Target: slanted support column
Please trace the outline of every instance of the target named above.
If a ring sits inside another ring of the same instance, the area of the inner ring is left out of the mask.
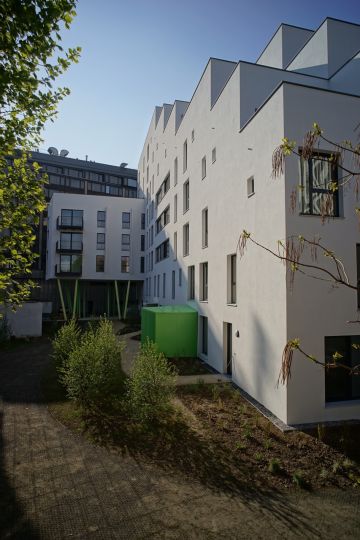
[[[57,281],[59,293],[64,319],[66,321],[67,321],[67,317],[65,305],[62,288],[61,283],[61,281],[58,277]]]
[[[76,316],[76,312],[78,296],[78,291],[79,281],[80,280],[76,279],[75,284],[74,296],[73,305],[73,309],[72,318],[74,319]]]
[[[114,281],[115,291],[116,301],[117,305],[118,319],[121,320],[121,315],[120,302],[119,297],[118,284],[116,280]]]
[[[128,302],[130,287],[130,280],[128,280],[126,294],[124,309],[123,317],[125,320],[127,312]]]

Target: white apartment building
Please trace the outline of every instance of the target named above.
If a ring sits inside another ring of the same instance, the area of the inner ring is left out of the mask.
[[[60,299],[59,309],[68,316],[74,314],[83,318],[105,315],[121,318],[126,315],[129,300],[138,307],[142,301],[142,285],[144,273],[145,222],[144,199],[136,198],[116,197],[63,193],[54,193],[49,204],[48,213],[46,268],[46,280],[57,279]]]
[[[286,424],[296,424],[360,418],[360,379],[333,369],[330,374],[299,355],[295,355],[292,376],[287,386],[277,384],[283,350],[288,339],[299,338],[303,349],[323,360],[335,349],[344,351],[357,364],[359,354],[350,344],[360,342],[360,332],[357,326],[346,321],[358,319],[357,295],[343,288],[333,289],[327,283],[298,275],[292,292],[287,286],[284,266],[266,251],[250,244],[241,259],[237,248],[240,233],[245,229],[262,244],[276,251],[278,241],[299,233],[308,238],[320,235],[323,243],[342,257],[351,282],[357,281],[356,258],[359,230],[355,209],[357,203],[352,191],[340,190],[334,196],[333,217],[323,224],[319,212],[316,170],[323,162],[312,159],[302,175],[296,155],[288,158],[282,179],[272,179],[272,153],[284,137],[297,141],[300,148],[304,134],[317,122],[330,139],[337,141],[353,138],[360,119],[360,26],[329,18],[315,31],[282,24],[255,63],[210,59],[189,102],[178,101],[155,108],[139,162],[139,183],[146,197],[146,236],[144,300],[149,303],[170,304],[189,304],[199,312],[198,355],[220,372],[231,373],[234,382]],[[292,212],[290,201],[293,190],[301,194],[297,208]],[[325,192],[331,177],[322,166]],[[331,148],[325,144],[319,150],[325,153]]]

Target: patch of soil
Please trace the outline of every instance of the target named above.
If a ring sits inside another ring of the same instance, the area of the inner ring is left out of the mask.
[[[176,357],[174,358],[168,358],[168,362],[175,367],[180,375],[200,375],[204,374],[213,373],[210,367],[203,361],[196,357]]]
[[[183,404],[195,417],[202,427],[203,432],[210,445],[218,448],[219,456],[229,464],[237,477],[236,464],[239,459],[245,466],[254,482],[284,489],[297,486],[315,489],[327,486],[345,487],[350,485],[360,487],[360,425],[356,424],[337,427],[323,427],[307,432],[292,431],[283,433],[264,417],[240,395],[238,391],[229,385],[195,385],[191,387],[178,387],[178,396]]]

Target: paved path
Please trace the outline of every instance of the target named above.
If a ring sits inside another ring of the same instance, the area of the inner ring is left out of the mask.
[[[141,342],[132,338],[140,336],[140,331],[131,333],[119,336],[119,339],[125,343],[125,348],[122,354],[122,365],[126,374],[130,376],[131,374],[135,357],[139,350]],[[208,374],[194,375],[182,375],[177,377],[177,386],[196,384],[200,381],[204,383],[211,384],[231,382],[231,377],[223,374],[213,373],[206,373]]]
[[[229,495],[153,466],[147,465],[131,457],[122,457],[90,444],[66,429],[51,417],[40,396],[40,374],[47,361],[49,346],[44,343],[22,347],[7,353],[0,351],[1,441],[0,469],[0,538],[57,540],[65,538],[104,539],[262,539],[299,538],[354,539],[360,537],[360,491],[328,491],[313,495],[301,492],[290,495],[242,491]]]

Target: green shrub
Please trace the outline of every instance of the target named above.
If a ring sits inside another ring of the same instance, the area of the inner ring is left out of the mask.
[[[268,471],[272,474],[280,474],[281,472],[281,466],[279,460],[275,458],[272,458],[269,462],[268,467]]]
[[[303,471],[297,471],[293,474],[292,479],[293,481],[297,486],[298,487],[302,489],[307,489],[309,488],[309,484],[308,483],[304,477],[304,475]]]
[[[53,348],[53,357],[57,371],[61,374],[69,359],[70,354],[79,347],[81,332],[75,320],[72,319],[62,326],[57,332],[52,342]]]
[[[113,405],[121,396],[125,377],[121,365],[121,352],[124,345],[118,340],[113,331],[112,323],[103,318],[96,327],[91,327],[83,334],[77,347],[71,353],[61,372],[61,379],[67,391],[68,396],[76,401],[85,410],[90,412],[98,411]]]
[[[143,422],[148,422],[156,420],[160,418],[171,409],[171,400],[174,394],[177,372],[174,366],[168,363],[164,355],[158,351],[156,345],[148,339],[141,346],[140,350],[135,360],[132,377],[128,380],[128,395],[130,407],[134,417]]]

